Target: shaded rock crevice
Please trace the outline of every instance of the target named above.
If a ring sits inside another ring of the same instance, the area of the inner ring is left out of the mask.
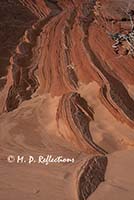
[[[0,88],[1,90],[6,83],[6,76],[8,72],[8,70],[9,60],[16,47],[19,42],[20,39],[23,35],[26,29],[28,29],[32,24],[36,22],[38,18],[33,14],[29,12],[28,8],[23,6],[19,1],[13,0],[7,1],[9,0],[1,0],[0,3],[0,44],[1,42],[0,51]]]
[[[86,200],[96,189],[99,185],[101,183],[105,181],[105,175],[108,159],[107,161],[107,157],[96,156],[89,160],[84,167],[83,171],[80,176],[78,186],[78,192],[79,200]]]
[[[6,101],[6,109],[7,111],[11,111],[17,108],[19,104],[26,100],[31,99],[31,95],[36,91],[39,85],[38,81],[34,73],[38,69],[39,56],[38,54],[36,60],[37,58],[38,62],[34,62],[34,58],[36,53],[34,50],[36,46],[36,42],[42,32],[42,28],[46,25],[47,25],[50,20],[58,14],[59,13],[56,13],[52,10],[50,14],[46,17],[45,16],[40,19],[35,23],[32,26],[32,27],[26,30],[23,37],[22,37],[20,42],[17,46],[15,52],[11,58],[10,59],[12,67],[13,85],[10,87]]]

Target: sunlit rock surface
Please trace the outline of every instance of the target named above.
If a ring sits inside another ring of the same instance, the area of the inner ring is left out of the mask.
[[[52,200],[99,200],[112,199],[133,200],[134,193],[133,175],[134,127],[134,58],[130,55],[126,55],[122,49],[117,55],[112,47],[113,41],[108,33],[115,33],[121,31],[125,32],[131,30],[131,25],[130,20],[126,13],[130,10],[133,10],[134,1],[128,1],[122,0],[118,1],[73,0],[2,0],[0,3],[0,40],[1,44],[0,49],[0,169],[1,176],[0,185],[1,185],[0,196],[2,200],[25,200],[45,200],[43,199]],[[61,156],[64,158],[68,158],[74,162],[50,163],[47,165],[39,163],[16,163],[18,162],[9,163],[7,159],[9,155],[15,156],[16,159],[18,155],[28,158],[31,154],[35,159],[41,156],[45,156],[49,155],[54,157]]]

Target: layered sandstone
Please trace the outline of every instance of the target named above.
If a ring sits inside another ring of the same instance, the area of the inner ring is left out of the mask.
[[[1,183],[2,187],[0,194],[2,200],[15,199],[35,199],[41,200],[45,199],[66,200],[97,200],[106,199],[110,196],[111,199],[133,199],[133,189],[131,173],[133,164],[132,158],[134,145],[134,73],[133,60],[132,56],[124,54],[122,49],[118,56],[112,48],[113,42],[109,36],[109,32],[123,31],[124,33],[130,30],[130,20],[125,11],[129,9],[133,10],[133,0],[128,3],[124,0],[116,2],[113,0],[108,1],[82,0],[25,0],[11,1],[1,1],[1,13],[7,10],[7,16],[0,19],[2,29],[0,32],[1,36],[0,58],[1,56],[0,79],[0,149]],[[7,155],[14,155],[16,156],[21,154],[25,156],[32,155],[36,157],[40,155],[52,155],[55,157],[59,155],[67,158],[74,159],[74,163],[65,163],[45,165],[31,164],[24,163],[20,164],[7,162]],[[131,171],[124,177],[125,170]],[[124,162],[127,166],[122,169]],[[127,176],[129,180],[127,183]]]

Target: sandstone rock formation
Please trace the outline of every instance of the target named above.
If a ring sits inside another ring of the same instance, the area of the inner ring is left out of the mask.
[[[113,42],[108,33],[115,33],[120,31],[127,32],[130,28],[130,19],[125,12],[134,10],[134,1],[93,0],[3,0],[0,3],[0,27],[0,40],[1,44],[0,51],[0,146],[1,187],[0,194],[2,200],[26,199],[31,200],[41,200],[45,199],[52,200],[99,200],[112,199],[133,200],[133,176],[131,176],[133,165],[134,133],[134,59],[131,55],[125,54],[123,47],[117,55],[112,47]],[[17,162],[18,155],[23,156],[27,159],[32,155],[36,160],[40,156],[47,156],[67,158],[69,162],[53,163],[46,164],[40,163]],[[3,12],[7,12],[5,16]]]

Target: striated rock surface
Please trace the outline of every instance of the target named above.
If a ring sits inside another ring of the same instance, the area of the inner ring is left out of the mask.
[[[14,51],[14,50],[19,42],[20,39],[23,35],[25,30],[29,28],[37,19],[37,17],[29,11],[27,7],[22,6],[22,5],[19,1],[9,0],[11,1],[5,0],[1,0],[0,3],[0,41],[1,45],[0,50],[0,89],[2,88],[6,81],[6,77],[9,63],[9,59]]]
[[[2,200],[26,199],[31,200],[55,199],[56,200],[97,200],[112,199],[133,200],[133,178],[129,173],[132,172],[133,162],[132,158],[134,145],[134,58],[125,52],[124,46],[119,49],[118,55],[112,47],[113,43],[110,33],[115,33],[120,32],[126,34],[131,30],[131,22],[127,12],[133,13],[134,7],[134,1],[93,0],[3,0],[0,3],[0,40],[1,44],[0,51],[0,148],[1,186],[0,195]],[[69,162],[53,163],[52,162],[47,165],[42,163],[21,163],[16,160],[18,155],[23,156],[28,159],[30,155],[36,159],[40,156],[48,156],[56,158],[58,156],[69,159]],[[129,171],[128,175],[124,175],[125,171]],[[11,161],[6,159],[11,155]]]
[[[100,183],[104,181],[104,179],[107,163],[107,158],[105,157],[101,157],[97,156],[99,157],[95,157],[90,160],[89,161],[84,170],[83,174],[81,174],[79,182],[79,199],[82,200],[86,199],[93,193]]]

